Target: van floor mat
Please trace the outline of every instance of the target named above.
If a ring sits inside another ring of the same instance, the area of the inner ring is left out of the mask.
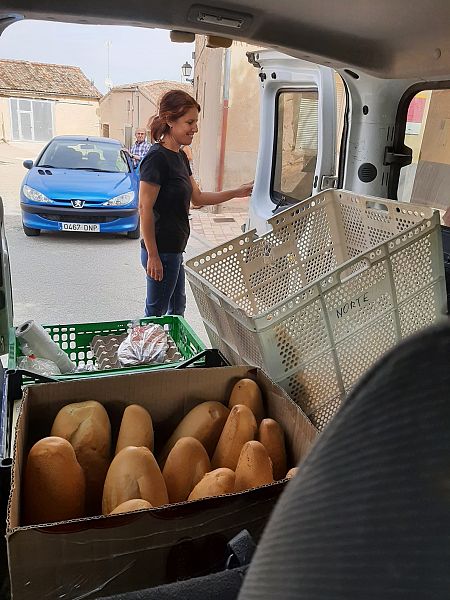
[[[247,566],[226,570],[203,577],[195,578],[149,589],[101,598],[97,600],[236,600],[240,588],[247,568]]]

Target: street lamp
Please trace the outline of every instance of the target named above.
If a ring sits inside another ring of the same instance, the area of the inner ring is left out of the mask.
[[[192,72],[192,66],[187,61],[181,66],[182,74],[188,83],[189,81],[192,85],[194,80],[189,78]]]

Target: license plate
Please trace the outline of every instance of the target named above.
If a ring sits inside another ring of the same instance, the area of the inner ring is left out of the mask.
[[[61,231],[65,231],[88,232],[100,232],[100,224],[80,223],[65,223],[63,222],[58,224]]]

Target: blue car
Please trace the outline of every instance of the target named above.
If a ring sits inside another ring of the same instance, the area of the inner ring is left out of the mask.
[[[107,138],[79,136],[59,136],[52,139],[42,151],[35,162],[26,159],[23,164],[29,171],[24,178],[20,192],[23,230],[27,236],[38,236],[42,230],[108,233],[124,233],[130,238],[135,239],[139,238],[138,192],[139,180],[138,170],[134,167],[131,158],[119,141]]]

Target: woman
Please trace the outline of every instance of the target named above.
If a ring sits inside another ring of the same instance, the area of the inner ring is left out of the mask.
[[[183,254],[190,234],[189,219],[189,210],[190,200],[196,206],[214,205],[222,203],[234,198],[241,198],[249,196],[252,190],[252,182],[235,189],[218,192],[202,192],[194,180],[186,154],[180,150],[182,146],[189,146],[196,132],[200,107],[196,100],[184,91],[174,90],[166,93],[160,101],[159,114],[152,119],[150,127],[153,144],[140,166],[139,208],[141,223],[141,261],[147,276],[147,290],[145,316],[160,316],[166,314],[184,315],[186,305]]]

